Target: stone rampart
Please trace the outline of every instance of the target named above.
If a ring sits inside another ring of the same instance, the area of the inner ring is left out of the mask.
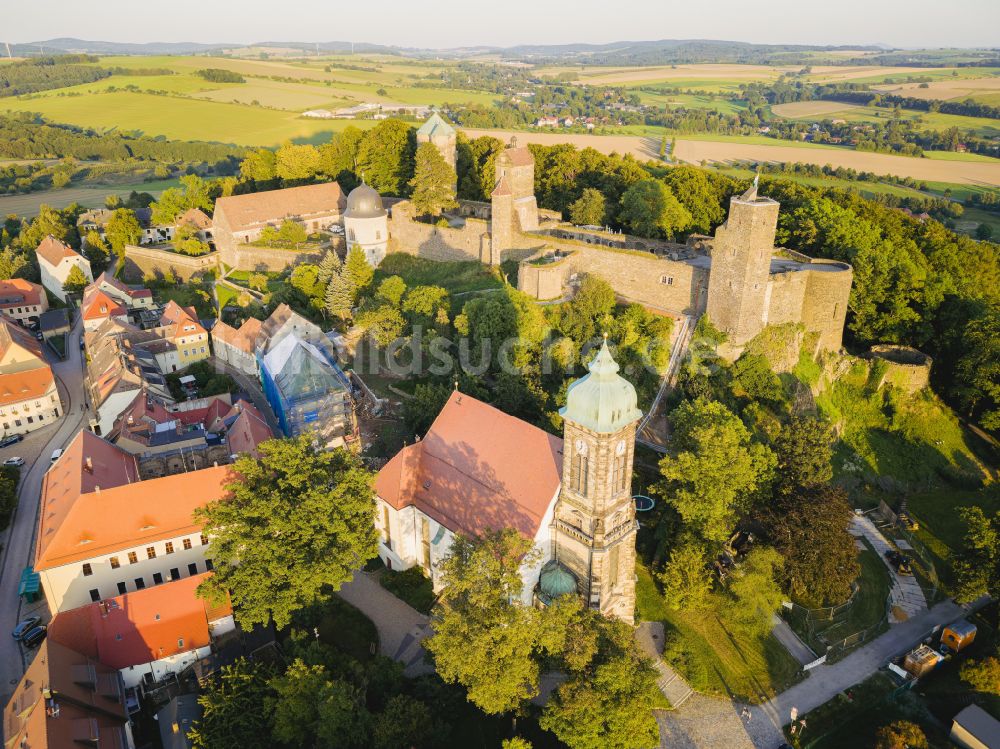
[[[196,275],[215,270],[219,267],[219,252],[213,252],[199,256],[191,256],[148,246],[126,245],[125,250],[123,277],[130,282],[141,282],[146,276],[161,277],[171,275],[181,281],[187,281]]]
[[[919,391],[929,385],[930,374],[933,361],[931,357],[916,349],[899,345],[884,344],[871,347],[869,357],[885,362],[885,372],[880,381],[879,386],[888,383],[912,393]]]

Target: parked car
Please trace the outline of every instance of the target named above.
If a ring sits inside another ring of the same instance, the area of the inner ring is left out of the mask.
[[[12,457],[3,461],[3,466],[12,466],[19,467],[25,465],[25,460],[21,457]]]
[[[19,622],[11,634],[15,640],[20,641],[29,630],[40,624],[41,620],[38,616],[32,616]]]
[[[39,625],[34,627],[24,634],[20,641],[24,645],[29,648],[37,647],[45,638],[47,631],[47,627],[43,625]]]
[[[0,440],[0,448],[7,447],[17,443],[23,440],[23,436],[19,434],[12,434]]]
[[[53,463],[57,462],[64,452],[62,448],[58,448],[53,451],[51,455],[50,462]]]

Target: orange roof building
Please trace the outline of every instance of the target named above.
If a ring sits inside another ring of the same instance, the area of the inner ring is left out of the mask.
[[[20,278],[0,280],[0,312],[7,317],[21,323],[32,321],[37,322],[40,315],[47,311],[49,307],[47,297],[42,286]]]
[[[66,749],[70,747],[87,746],[112,749],[126,749],[132,746],[124,698],[124,685],[118,672],[102,664],[94,658],[47,638],[41,645],[6,706],[3,721],[4,747],[12,749]]]
[[[41,343],[31,334],[19,325],[0,315],[0,426],[5,434],[24,434],[52,423],[62,415],[62,405],[51,368],[44,356]]]
[[[150,673],[157,682],[169,671],[177,672],[208,654],[213,638],[235,628],[232,608],[228,600],[217,606],[196,595],[197,586],[211,573],[202,573],[60,612],[49,624],[48,639],[97,660],[105,666],[121,671],[125,686],[130,687],[138,683],[145,673]]]
[[[378,551],[389,568],[399,569],[419,564],[434,576],[437,560],[447,554],[455,533],[474,537],[485,531],[512,528],[542,545],[548,537],[553,508],[561,485],[562,440],[459,391],[453,393],[423,439],[399,451],[378,473],[374,486],[378,501],[378,523],[383,539]]]
[[[39,572],[51,612],[57,612],[158,584],[163,581],[205,572],[209,544],[194,510],[227,495],[226,485],[230,479],[230,466],[226,465],[141,481],[136,457],[88,431],[82,431],[43,477],[34,567]]]

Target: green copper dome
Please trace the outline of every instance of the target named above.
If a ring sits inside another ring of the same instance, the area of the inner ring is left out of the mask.
[[[565,419],[594,432],[603,433],[613,432],[642,417],[642,413],[637,407],[637,396],[634,386],[618,374],[619,366],[611,356],[606,339],[601,349],[589,366],[589,373],[572,384],[567,391],[567,405],[560,410],[560,415]]]
[[[541,599],[547,604],[552,600],[562,595],[577,594],[578,590],[575,576],[568,570],[555,560],[551,560],[544,565],[539,578],[539,590]]]

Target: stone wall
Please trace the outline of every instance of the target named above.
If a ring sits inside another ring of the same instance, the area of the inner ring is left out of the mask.
[[[170,274],[182,281],[189,281],[192,276],[217,269],[219,265],[219,252],[213,252],[196,257],[154,248],[126,244],[123,276],[127,281],[139,283],[147,276],[163,277]]]
[[[236,270],[245,271],[278,272],[303,262],[318,262],[326,252],[326,248],[305,250],[301,251],[286,249],[261,247],[249,245],[236,245],[227,255],[225,259],[226,264]],[[338,237],[335,245],[343,246],[344,239]]]
[[[807,276],[808,282],[801,310],[801,321],[807,332],[819,333],[818,349],[834,351],[841,349],[854,272],[849,265],[830,260],[814,259],[811,264],[817,266],[817,270],[805,270],[799,272]],[[818,270],[822,266],[836,266],[838,271],[828,271]]]
[[[489,226],[486,221],[469,217],[461,228],[439,227],[413,220],[412,207],[407,201],[394,205],[389,219],[390,251],[397,251],[436,261],[478,261],[489,264],[490,256],[490,239]]]
[[[636,302],[653,311],[673,315],[699,315],[704,311],[707,298],[708,272],[707,268],[657,255],[635,251],[623,251],[589,245],[582,242],[554,238],[550,236],[520,235],[518,243],[527,244],[530,240],[546,242],[544,250],[536,252],[532,258],[537,258],[555,249],[568,255],[565,260],[540,266],[531,264],[531,258],[520,263],[518,288],[538,299],[551,299],[563,296],[572,276],[583,274],[594,274],[611,284],[620,300],[626,302]],[[557,283],[560,290],[555,292]]]
[[[885,373],[879,382],[879,386],[888,383],[912,393],[916,392],[928,386],[933,358],[916,349],[909,347],[897,345],[884,344],[872,347],[869,354],[870,358],[882,360],[885,364]]]

